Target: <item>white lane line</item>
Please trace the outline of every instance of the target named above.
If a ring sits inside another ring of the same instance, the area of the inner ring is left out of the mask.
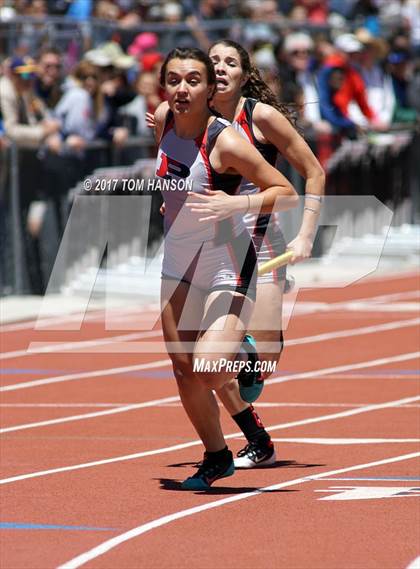
[[[5,484],[27,479],[39,477],[57,473],[83,469],[118,462],[136,459],[147,456],[156,455],[183,449],[202,444],[201,440],[195,440],[189,442],[152,450],[95,461],[67,466],[10,477],[0,480],[0,484]],[[284,429],[327,421],[378,410],[400,406],[411,402],[420,400],[420,396],[416,397],[411,397],[379,404],[374,404],[361,408],[349,410],[337,413],[320,416],[269,426],[265,430],[271,431]],[[242,436],[242,432],[237,432],[225,436],[226,439],[232,439]]]
[[[114,375],[120,373],[124,373],[124,371],[117,371],[120,370],[132,371],[140,369],[148,369],[143,367],[129,366],[126,368],[111,368],[107,370],[101,370],[90,372],[64,375],[47,378],[43,378],[36,380],[14,384],[7,385],[0,388],[0,392],[5,391],[11,391],[64,381],[68,381],[85,377],[99,377],[103,375]],[[298,340],[302,343],[307,343],[307,337],[302,338],[295,340],[295,344]],[[164,364],[161,365],[169,365],[170,360],[163,360]],[[335,371],[342,371],[342,368],[338,367]],[[387,323],[386,326],[391,326],[393,323]],[[372,327],[368,327],[370,331],[370,334],[372,330]],[[409,322],[413,320],[420,320],[418,319],[410,319]],[[141,366],[150,364],[138,364]],[[349,336],[352,331],[353,330],[349,330]],[[311,341],[321,341],[319,340],[308,340]],[[316,338],[316,336],[311,338]]]
[[[55,383],[59,383],[78,379],[87,378],[99,377],[111,375],[116,375],[146,369],[152,369],[158,367],[168,366],[172,363],[170,359],[165,359],[147,363],[114,368],[106,368],[102,370],[98,370],[87,372],[76,373],[40,379],[31,381],[8,385],[0,387],[0,392],[13,391],[33,387]]]
[[[119,407],[123,407],[140,403],[141,402],[121,403],[93,403],[88,402],[84,403],[0,403],[0,408],[88,408],[92,407],[94,408]]]
[[[91,340],[62,342],[31,342],[27,349],[13,351],[0,354],[0,360],[12,359],[40,354],[61,352],[72,351],[72,350],[80,352],[87,351],[90,353],[89,349],[97,346],[107,346],[116,342],[137,340],[162,336],[162,331],[147,331],[136,333],[104,337]]]
[[[3,434],[28,429],[82,420],[121,413],[133,410],[163,405],[166,403],[172,403],[179,400],[179,395],[165,398],[147,401],[142,403],[129,405],[101,411],[82,414],[53,419],[30,423],[13,426],[0,429],[0,434]]]
[[[360,470],[411,459],[420,456],[420,452],[396,456],[384,459],[325,472],[308,477],[302,477],[272,485],[249,492],[239,494],[210,502],[194,507],[172,513],[136,527],[119,535],[105,541],[99,545],[79,555],[59,566],[58,569],[76,569],[98,557],[108,552],[121,544],[157,528],[161,527],[177,520],[185,518],[201,512],[260,495],[266,492],[271,492],[287,487],[305,483],[331,476],[347,472]]]
[[[39,427],[85,419],[111,414],[111,411],[99,411],[97,412],[47,420],[37,423],[32,423],[17,425],[0,430],[1,433]],[[266,386],[282,382],[324,376],[335,372],[338,368],[334,367],[332,368],[325,368],[302,373],[292,374],[275,378],[270,378],[265,381]],[[372,360],[343,366],[339,366],[339,371],[343,371],[360,367],[371,367],[377,365],[382,365],[384,359]],[[408,359],[412,359],[420,355],[419,351],[414,353],[386,358],[386,363],[397,361],[404,361],[400,358]],[[131,411],[137,407],[130,405],[113,413]],[[179,401],[179,397],[174,396],[172,402]],[[129,366],[134,368],[139,369],[139,366]],[[146,366],[140,369],[147,369]],[[145,366],[149,364],[139,364]],[[118,369],[126,369],[124,368],[115,368]],[[158,362],[153,363],[158,364]]]
[[[343,445],[366,444],[378,444],[401,443],[420,443],[420,439],[416,438],[409,438],[405,439],[397,438],[345,438],[272,438],[272,441],[276,442],[287,443],[318,444],[323,445]]]
[[[0,408],[89,408],[120,408],[128,406],[133,406],[143,404],[142,402],[127,402],[125,403],[0,403]],[[263,408],[313,408],[354,408],[367,406],[370,403],[308,403],[294,402],[290,403],[282,402],[258,402],[254,403],[254,407]],[[168,403],[160,403],[155,406],[162,407],[182,407],[179,399],[178,402]],[[406,408],[419,408],[420,404],[411,404],[400,406]]]
[[[410,380],[414,380],[418,381],[420,377],[420,373],[414,372],[415,373],[403,374],[405,373],[395,374],[386,373],[382,374],[365,374],[361,373],[355,374],[333,374],[329,376],[331,379],[346,380],[353,379],[357,379],[380,380],[392,380],[401,379],[409,381]]]
[[[275,408],[287,408],[291,407],[293,408],[297,407],[308,408],[355,408],[364,407],[370,405],[370,403],[303,403],[281,403],[261,402],[257,401],[253,406],[257,408],[261,407],[268,408],[274,407]],[[418,404],[408,404],[401,407],[408,408],[418,408],[420,405]],[[165,406],[171,406],[177,404],[172,403],[170,404],[165,404]],[[328,376],[329,378],[334,376]]]
[[[65,322],[79,321],[82,313],[73,313],[30,320],[29,321],[0,325],[0,333],[12,331],[18,331],[28,329],[34,329],[35,326],[44,328],[48,331],[48,325],[52,326],[61,324]],[[324,306],[332,306],[331,310],[336,310],[337,305],[340,309],[353,302],[389,302],[399,300],[410,299],[419,297],[419,292],[416,288],[411,290],[400,293],[395,293],[359,298],[347,301],[340,301],[333,303],[323,303],[325,302],[315,303]],[[85,313],[83,321],[100,321],[105,319],[106,313],[104,309],[100,309]],[[109,317],[110,320],[115,320],[118,315],[129,316],[132,314],[132,307],[122,308],[112,310]],[[160,309],[158,305],[149,304],[142,308],[142,314],[156,312]],[[299,301],[298,305],[313,304],[312,302],[304,301]],[[138,318],[137,313],[133,318]]]
[[[398,355],[400,356],[392,356],[349,365],[349,364],[324,369],[324,374],[327,375],[331,373],[346,371],[350,369],[360,369],[384,365],[391,363],[411,360],[420,358],[420,351],[419,351]],[[291,380],[291,376],[286,375],[273,378],[267,379],[264,384],[277,384]],[[296,374],[294,374],[293,379],[304,379],[313,377],[314,373],[313,371],[309,371]]]
[[[411,327],[420,324],[420,318],[415,318],[411,319],[397,321],[376,325],[336,331],[310,336],[287,340],[286,338],[285,347],[329,340],[334,340],[340,338],[347,338],[351,336],[357,336],[366,334],[370,334],[398,329],[405,327]]]
[[[78,321],[83,317],[83,323],[87,322],[104,321],[106,314],[105,309],[97,309],[83,313],[76,312],[28,320],[20,322],[13,322],[9,324],[0,325],[0,333],[18,331],[28,329],[40,328],[47,330],[62,329],[53,326],[59,326],[64,323]],[[133,314],[133,308],[131,307],[120,307],[109,310],[108,318],[111,322],[117,320],[120,315],[124,316]],[[147,313],[155,313],[160,309],[159,304],[148,304],[141,307],[141,314],[136,314],[136,320],[140,315],[143,316]]]
[[[362,312],[367,312],[384,313],[395,312],[399,313],[406,312],[414,312],[418,313],[420,309],[420,304],[417,302],[405,302],[385,304],[379,304],[368,302],[353,302],[345,307],[342,308],[349,311]]]
[[[343,371],[360,367],[369,367],[382,364],[383,359],[379,360],[372,360],[344,366],[314,370],[313,371],[287,375],[269,379],[265,381],[266,386],[282,382],[317,377],[333,373],[338,370]],[[14,431],[74,421],[87,419],[112,414],[110,411],[99,411],[95,413],[90,413],[41,421],[41,422],[17,425],[0,430],[0,433],[4,433]],[[395,361],[402,361],[401,358],[412,359],[420,354],[420,352],[412,354],[405,354],[398,356],[391,357],[386,359],[388,363]],[[130,411],[137,408],[131,404],[121,409],[112,413]],[[147,369],[146,367],[130,366],[135,369]],[[173,402],[179,401],[179,397],[174,397]],[[145,366],[150,364],[139,364]],[[126,368],[115,368],[119,370]],[[105,373],[102,375],[109,375],[109,373]],[[16,384],[17,387],[23,384]],[[89,372],[93,374],[98,372]],[[0,391],[5,389],[1,387]],[[44,380],[36,380],[39,381],[46,381]],[[156,364],[159,362],[153,362]]]
[[[419,556],[410,563],[406,569],[420,569],[420,556]]]
[[[125,335],[78,342],[32,342],[27,350],[22,350],[5,353],[0,359],[8,359],[17,357],[28,356],[40,353],[45,353],[75,350],[79,353],[89,353],[105,351],[108,353],[134,352],[139,353],[149,349],[147,345],[133,341],[131,340],[145,339],[149,337],[162,337],[162,331],[152,331],[149,336],[144,333]],[[420,324],[420,318],[412,318],[410,319],[390,322],[377,325],[334,331],[326,333],[287,340],[285,342],[286,347],[350,337],[389,331],[406,327],[411,327]],[[95,348],[101,347],[100,351]]]

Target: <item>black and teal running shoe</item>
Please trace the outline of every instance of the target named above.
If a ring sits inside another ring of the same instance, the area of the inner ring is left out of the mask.
[[[258,354],[256,348],[256,342],[252,335],[246,334],[244,338],[242,346],[248,355],[249,370],[245,368],[238,373],[237,377],[239,385],[240,396],[245,402],[252,403],[257,400],[263,390],[264,382],[259,371],[255,371],[255,365],[259,360]]]
[[[204,458],[198,469],[198,471],[192,476],[183,481],[181,487],[186,490],[201,491],[209,490],[211,486],[216,480],[233,475],[235,470],[233,456],[231,451],[227,451],[226,459],[222,461],[215,461],[209,458],[205,452]]]

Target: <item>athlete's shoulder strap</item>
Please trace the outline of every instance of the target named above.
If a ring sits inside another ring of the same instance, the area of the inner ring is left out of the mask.
[[[257,100],[249,98],[246,98],[241,110],[237,117],[236,121],[240,126],[247,136],[248,139],[251,144],[255,145],[256,141],[255,137],[253,133],[252,122],[252,116]]]
[[[244,103],[243,108],[244,112],[249,123],[250,125],[252,121],[252,117],[256,104],[259,102],[255,99],[251,98],[247,98]]]
[[[218,116],[208,127],[204,136],[203,142],[207,155],[209,155],[215,143],[217,138],[220,134],[226,127],[231,126],[231,123],[227,120]]]
[[[160,144],[164,137],[171,128],[173,127],[174,123],[174,118],[172,110],[168,109],[165,119],[164,125],[161,136],[160,137],[159,144]]]

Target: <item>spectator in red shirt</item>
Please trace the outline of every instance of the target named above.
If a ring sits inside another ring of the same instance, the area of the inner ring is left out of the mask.
[[[342,34],[335,40],[336,53],[327,57],[319,74],[319,85],[320,105],[322,118],[328,121],[339,131],[343,131],[354,138],[358,127],[348,116],[348,108],[351,101],[355,101],[370,124],[375,125],[376,117],[367,100],[366,88],[362,77],[352,62],[352,57],[363,50],[363,44],[352,34]],[[338,69],[340,73],[340,81],[330,81],[332,73],[336,74]]]

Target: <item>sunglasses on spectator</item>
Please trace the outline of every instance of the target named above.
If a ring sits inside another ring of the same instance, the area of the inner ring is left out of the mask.
[[[48,64],[44,64],[45,68],[52,68],[61,69],[62,65],[60,64],[46,63]]]
[[[309,53],[310,53],[308,49],[296,49],[290,52],[292,56],[301,55],[309,55]]]

